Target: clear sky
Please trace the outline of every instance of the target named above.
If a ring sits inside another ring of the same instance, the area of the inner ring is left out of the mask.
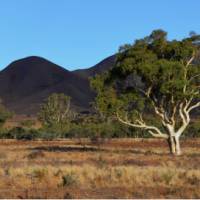
[[[42,56],[70,70],[92,66],[106,57],[117,52],[119,46],[125,43],[131,43],[136,39],[147,35],[154,29],[161,28],[169,32],[169,38],[183,38],[192,30],[200,34],[200,0],[0,0],[0,69],[4,68],[11,62],[17,59],[32,55]]]

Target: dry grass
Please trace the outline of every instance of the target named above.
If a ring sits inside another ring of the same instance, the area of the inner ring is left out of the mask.
[[[192,140],[182,141],[182,144],[184,152],[183,156],[177,157],[173,157],[168,154],[168,149],[167,144],[163,141],[152,139],[148,140],[132,139],[114,139],[106,142],[99,147],[91,144],[86,140],[82,141],[81,143],[77,140],[49,141],[34,141],[30,142],[10,140],[4,140],[0,141],[0,198],[200,198],[200,148],[200,140]]]
[[[25,128],[27,127],[23,125],[22,122],[28,121],[32,121],[33,123],[34,124],[30,126],[31,128],[38,129],[42,127],[42,126],[41,122],[37,119],[38,118],[34,116],[20,115],[13,115],[12,118],[7,119],[3,126],[3,127],[7,129],[11,129],[16,127],[20,127]]]

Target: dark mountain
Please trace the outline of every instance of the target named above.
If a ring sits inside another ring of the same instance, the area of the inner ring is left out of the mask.
[[[115,60],[116,56],[115,55],[111,55],[113,56],[108,57],[92,67],[91,67],[87,69],[81,69],[73,71],[74,73],[75,74],[76,74],[82,77],[86,78],[96,75],[94,74],[99,74],[112,68],[114,65]]]
[[[88,77],[101,72],[108,69],[113,66],[114,62],[114,56],[109,57],[98,64],[90,68],[83,70],[78,70],[71,72],[41,57],[32,56],[30,57],[24,58],[13,62],[0,72],[0,96],[3,100],[4,104],[12,111],[18,114],[36,114],[38,111],[42,102],[52,93],[63,93],[67,95],[71,96],[73,108],[79,111],[90,110],[90,103],[94,98],[94,94],[91,90],[89,84]]]

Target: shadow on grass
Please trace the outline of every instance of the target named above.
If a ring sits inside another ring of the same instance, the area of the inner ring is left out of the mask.
[[[163,152],[159,152],[149,151],[145,151],[137,149],[111,149],[99,147],[93,146],[81,146],[83,147],[77,146],[72,146],[74,147],[68,146],[39,146],[37,147],[29,148],[29,150],[45,151],[50,152],[104,152],[117,153],[121,153],[123,154],[128,153],[140,155],[150,155],[165,156],[169,156],[170,154],[171,153]]]
[[[188,153],[186,152],[184,153],[180,156],[176,156],[172,155],[169,151],[158,152],[151,150],[137,149],[131,148],[133,149],[127,149],[119,148],[121,149],[113,148],[104,148],[101,146],[38,146],[36,147],[28,148],[28,150],[34,150],[50,152],[104,152],[120,154],[124,154],[129,153],[137,155],[154,156],[163,156],[170,157],[170,159],[176,159],[185,157],[186,158],[188,157],[199,158],[200,154],[200,153],[194,152],[196,153]]]
[[[67,147],[55,146],[38,146],[40,147],[29,148],[29,150],[47,151],[50,152],[95,152],[104,151],[108,151],[108,150],[100,148],[94,147],[90,147],[84,146],[86,147],[82,146],[84,147],[73,147],[67,146],[69,147],[65,146]]]

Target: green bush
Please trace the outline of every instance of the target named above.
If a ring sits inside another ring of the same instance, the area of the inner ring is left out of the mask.
[[[12,129],[8,132],[8,137],[13,139],[24,140],[32,140],[36,138],[37,138],[37,134],[38,134],[37,130],[33,129],[27,130],[21,127],[16,127]]]
[[[71,173],[67,173],[67,174],[62,176],[62,181],[61,185],[64,187],[65,186],[73,186],[77,184],[78,182],[78,178],[76,174],[72,172]]]
[[[113,120],[105,122],[99,121],[100,122],[95,121],[95,122],[90,121],[87,123],[70,123],[63,125],[58,125],[50,127],[43,127],[39,130],[27,128],[17,127],[13,128],[9,130],[1,127],[0,130],[0,139],[10,139],[27,140],[42,139],[47,140],[51,140],[59,138],[90,138],[93,143],[97,142],[100,138],[104,139],[105,138],[149,138],[153,137],[145,130],[137,129],[138,128],[133,128],[123,125],[117,121]],[[184,134],[183,133],[183,138],[193,138],[200,137],[200,125],[199,121],[193,121],[186,130]],[[149,123],[153,123],[159,127],[160,125],[156,123],[156,119],[150,119],[153,120]]]
[[[56,124],[52,126],[44,126],[41,130],[40,128],[41,133],[41,137],[45,139],[63,138],[64,138],[66,133],[68,132],[70,128],[70,124],[68,123],[64,124]]]
[[[152,136],[147,132],[144,130],[133,128],[126,126],[123,125],[116,121],[111,121],[111,122],[91,123],[92,122],[85,124],[72,124],[69,129],[69,130],[64,133],[63,136],[65,138],[90,138],[93,140],[97,139],[98,138],[121,138],[125,137],[136,138],[148,138]]]
[[[21,122],[21,125],[25,127],[30,128],[35,125],[35,121],[33,120],[25,120]]]
[[[13,113],[7,110],[5,106],[2,104],[2,100],[0,98],[0,125],[1,129],[6,120],[12,117]]]
[[[200,137],[200,122],[198,121],[194,121],[196,122],[192,122],[188,127],[186,130],[185,134],[182,135],[186,138],[195,138]]]

